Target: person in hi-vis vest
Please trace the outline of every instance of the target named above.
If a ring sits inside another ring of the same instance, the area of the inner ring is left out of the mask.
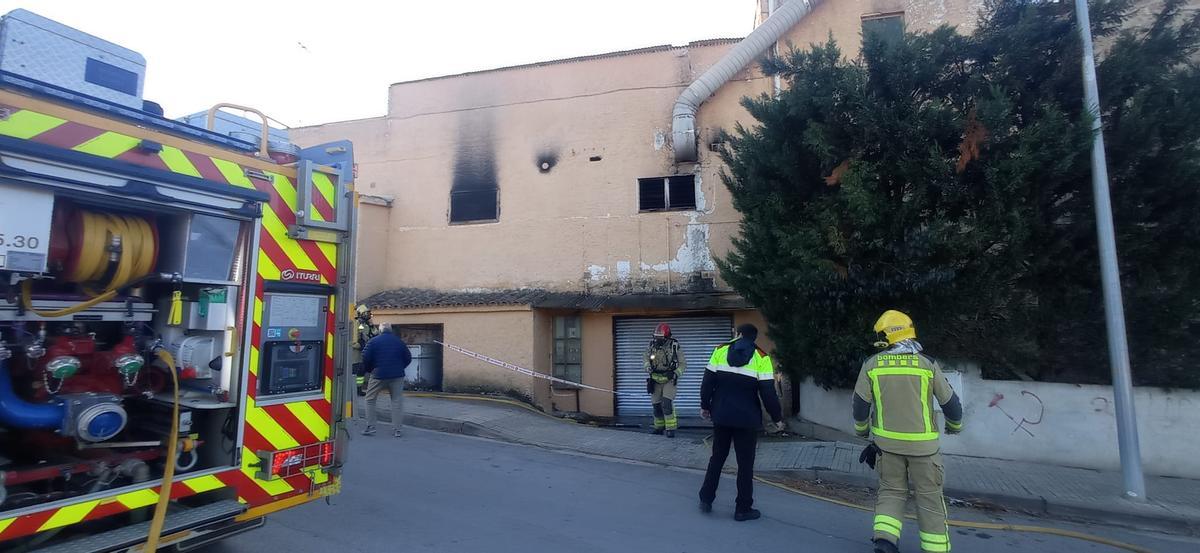
[[[897,553],[901,533],[910,479],[915,487],[920,540],[922,552],[939,553],[950,551],[949,533],[946,521],[947,512],[943,494],[944,473],[933,401],[938,401],[945,418],[945,431],[950,435],[962,430],[963,410],[958,396],[948,382],[939,363],[923,353],[912,320],[904,313],[889,309],[877,321],[873,329],[887,339],[878,345],[887,348],[869,358],[862,364],[853,395],[853,415],[856,431],[860,437],[872,436],[873,441],[864,451],[860,459],[879,471],[879,486],[873,525],[874,551],[878,553]]]

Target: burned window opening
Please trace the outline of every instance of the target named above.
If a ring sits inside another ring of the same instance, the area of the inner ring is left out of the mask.
[[[491,149],[491,141],[469,142],[462,144],[456,156],[450,194],[450,224],[458,224],[480,222],[494,222],[498,220],[499,185],[496,172],[495,159]]]
[[[862,34],[865,38],[874,35],[887,44],[892,45],[902,40],[904,28],[903,12],[894,13],[874,14],[863,16],[862,21]]]
[[[498,188],[477,190],[453,190],[450,194],[450,223],[486,222],[498,220],[498,200],[499,192]]]
[[[644,178],[638,179],[639,205],[639,211],[644,212],[675,210],[692,210],[696,209],[695,175],[676,175],[667,177]]]

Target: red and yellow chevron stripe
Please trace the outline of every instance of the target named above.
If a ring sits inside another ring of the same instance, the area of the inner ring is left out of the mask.
[[[85,521],[93,520],[152,505],[158,501],[160,487],[155,487],[133,491],[100,500],[85,501],[71,505],[18,517],[0,519],[0,541],[54,529]],[[171,495],[173,499],[186,497],[230,486],[235,483],[229,475],[237,471],[212,475],[208,475],[184,480],[172,486]]]
[[[311,206],[297,206],[297,175],[295,169],[241,154],[8,91],[0,90],[0,135],[49,146],[263,192],[270,198],[263,210],[258,269],[255,277],[251,348],[249,355],[242,466],[228,471],[186,480],[172,488],[172,498],[184,497],[224,487],[235,488],[239,499],[253,509],[270,510],[273,503],[286,508],[319,488],[335,492],[340,483],[322,471],[269,481],[258,480],[258,452],[285,449],[330,440],[332,424],[333,349],[334,307],[338,298],[330,295],[323,398],[264,406],[256,404],[264,282],[281,280],[283,272],[290,269],[318,273],[323,284],[337,283],[337,244],[293,239],[288,235],[288,227],[297,223],[296,210],[305,208],[314,220],[333,221],[336,213],[335,185],[329,173],[314,171],[315,192]],[[157,487],[0,520],[0,541],[113,515],[154,504],[158,497]],[[161,151],[149,152],[139,147],[145,139],[162,145]]]

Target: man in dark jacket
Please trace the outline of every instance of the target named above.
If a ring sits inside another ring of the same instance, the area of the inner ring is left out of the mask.
[[[370,436],[376,433],[377,412],[376,405],[380,392],[387,389],[391,397],[391,419],[395,428],[394,437],[402,436],[403,416],[403,395],[405,370],[412,360],[411,353],[403,340],[394,334],[391,325],[383,324],[382,333],[369,341],[363,351],[363,364],[369,378],[365,395],[367,406],[367,425],[362,435]]]
[[[722,470],[729,453],[731,442],[735,450],[738,469],[735,520],[742,521],[758,519],[762,514],[753,508],[753,469],[756,450],[757,432],[762,427],[761,412],[764,406],[778,429],[782,429],[783,424],[780,403],[776,393],[773,366],[768,353],[756,347],[757,329],[752,323],[738,326],[736,340],[718,347],[713,353],[702,380],[701,393],[702,416],[713,421],[713,435],[712,452],[704,482],[699,494],[701,512],[711,512]]]

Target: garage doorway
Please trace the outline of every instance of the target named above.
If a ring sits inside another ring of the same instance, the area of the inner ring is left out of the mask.
[[[652,416],[652,406],[650,397],[646,392],[646,374],[643,364],[643,355],[652,339],[653,331],[658,324],[665,323],[670,325],[673,337],[680,342],[687,364],[683,378],[679,381],[675,405],[679,416],[698,417],[700,412],[700,384],[710,356],[717,346],[731,340],[733,320],[731,316],[692,316],[688,317],[653,317],[619,318],[614,319],[616,375],[617,405],[617,416]]]

